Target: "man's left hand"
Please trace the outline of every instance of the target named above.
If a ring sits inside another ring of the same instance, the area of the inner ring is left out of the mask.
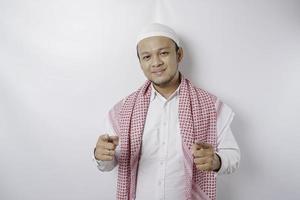
[[[197,142],[192,146],[192,152],[194,156],[194,162],[195,164],[197,169],[203,171],[216,171],[216,172],[220,169],[221,165],[221,162],[219,157],[214,151],[214,149],[212,145],[207,143]]]

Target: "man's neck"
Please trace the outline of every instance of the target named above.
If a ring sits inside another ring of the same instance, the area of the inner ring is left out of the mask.
[[[168,85],[162,86],[157,85],[153,84],[153,86],[157,91],[158,92],[165,98],[168,99],[170,95],[172,95],[175,90],[177,89],[180,84],[181,80],[181,76],[179,72],[175,75],[175,76],[173,80],[171,80],[171,81]]]

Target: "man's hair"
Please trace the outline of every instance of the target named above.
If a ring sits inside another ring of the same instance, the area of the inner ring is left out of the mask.
[[[171,39],[172,41],[175,45],[175,49],[176,53],[178,52],[179,48],[179,47],[175,41]],[[138,59],[140,60],[140,58],[138,52],[138,46],[136,46],[136,51]]]

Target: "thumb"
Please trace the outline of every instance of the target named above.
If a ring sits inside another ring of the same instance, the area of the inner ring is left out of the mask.
[[[113,144],[117,146],[119,143],[119,137],[117,136],[110,136],[110,140],[114,143]]]

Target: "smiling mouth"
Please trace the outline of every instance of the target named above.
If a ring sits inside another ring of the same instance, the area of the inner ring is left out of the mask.
[[[164,69],[160,70],[157,70],[152,72],[153,74],[158,75],[160,75],[166,70]]]

